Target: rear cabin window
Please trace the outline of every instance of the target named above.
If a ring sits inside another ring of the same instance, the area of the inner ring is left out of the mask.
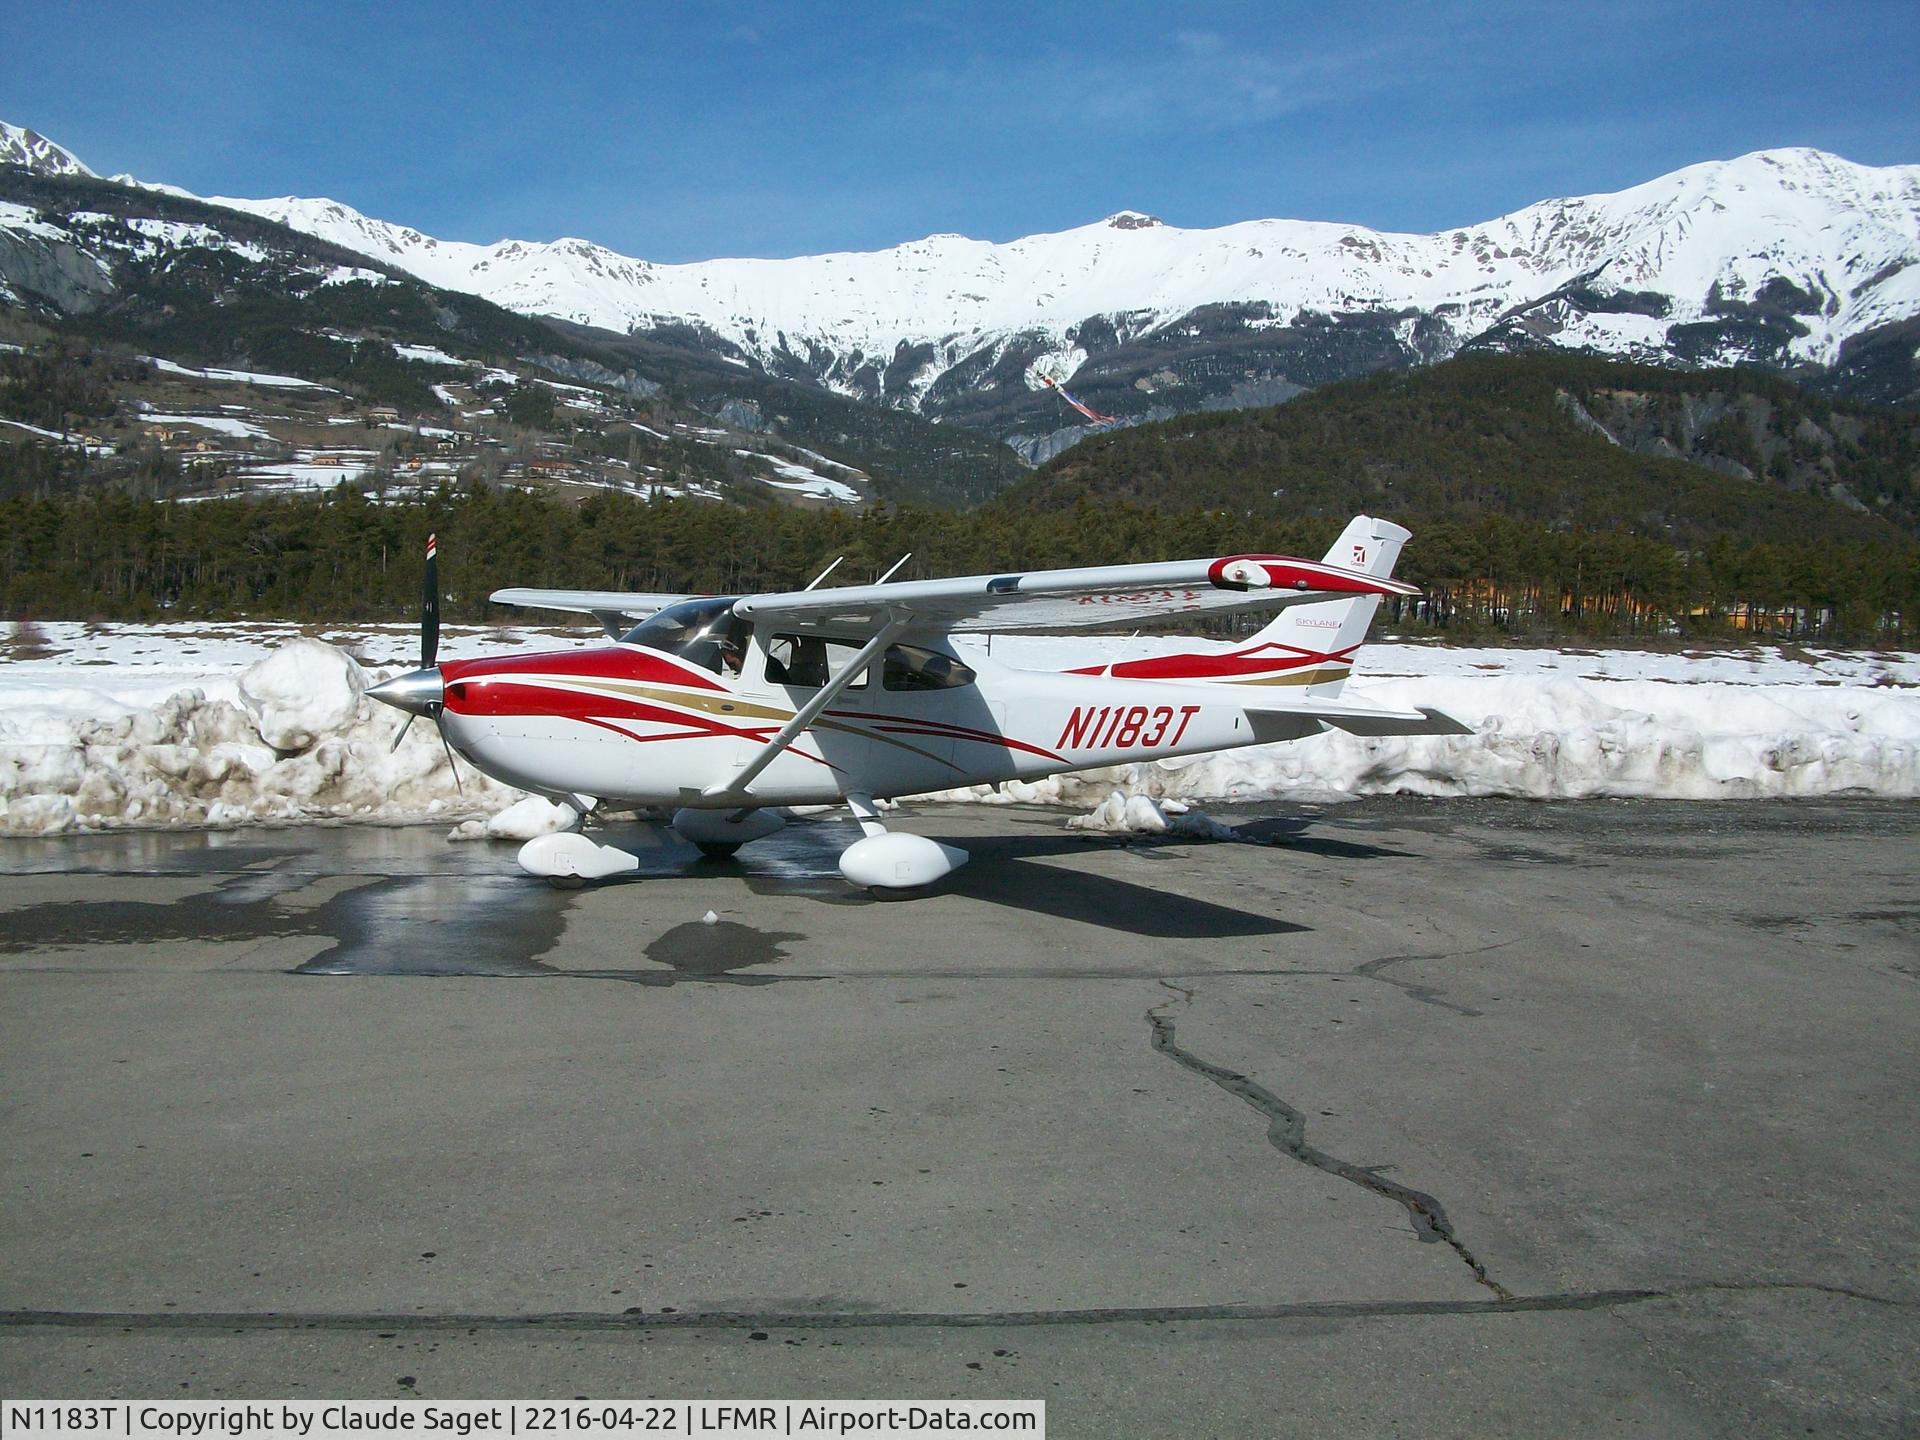
[[[882,687],[889,691],[922,691],[958,688],[972,684],[976,678],[973,670],[957,659],[942,652],[908,644],[895,644],[885,652],[882,665]]]
[[[821,689],[855,660],[864,643],[809,635],[776,634],[768,641],[765,677],[769,682],[799,688]],[[865,689],[867,676],[863,673],[851,680],[845,688],[851,690]]]

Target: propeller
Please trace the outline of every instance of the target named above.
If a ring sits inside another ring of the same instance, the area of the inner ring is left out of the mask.
[[[396,752],[416,717],[426,715],[433,719],[459,792],[465,794],[457,763],[439,717],[444,707],[444,681],[436,666],[440,624],[440,600],[437,573],[437,535],[427,537],[421,613],[419,669],[378,684],[366,692],[375,699],[409,712],[390,749]]]
[[[421,615],[421,633],[420,668],[424,670],[435,666],[439,640],[440,616],[440,598],[437,577],[437,535],[431,534],[427,537]]]

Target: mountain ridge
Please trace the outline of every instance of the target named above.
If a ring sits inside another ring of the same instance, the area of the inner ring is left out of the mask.
[[[883,250],[770,260],[726,259],[662,266],[574,238],[484,246],[436,240],[329,201],[216,199],[383,259],[445,288],[484,294],[507,308],[632,333],[680,323],[701,326],[725,354],[853,397],[1019,433],[1064,416],[1040,378],[1094,386],[1108,412],[1146,419],[1157,401],[1186,409],[1183,387],[1230,398],[1236,381],[1309,386],[1385,363],[1422,364],[1472,347],[1584,349],[1628,359],[1815,370],[1836,366],[1851,341],[1920,314],[1920,166],[1864,167],[1815,150],[1792,148],[1695,165],[1617,193],[1544,200],[1493,220],[1421,236],[1322,221],[1256,219],[1207,230],[1184,229],[1131,210],[1074,229],[995,243],[942,234]],[[1247,353],[1234,376],[1182,375],[1181,340],[1208,337]],[[1311,331],[1383,332],[1348,358],[1309,344],[1320,364],[1286,360],[1294,336]],[[1164,364],[1112,364],[1129,346],[1150,352]]]
[[[1688,166],[1622,191],[1544,200],[1478,224],[1416,235],[1326,221],[1259,219],[1189,230],[1133,209],[1075,228],[998,243],[943,233],[879,251],[661,265],[576,238],[484,244],[442,240],[326,199],[207,197],[206,203],[273,220],[449,290],[477,295],[512,311],[636,337],[664,336],[722,362],[858,400],[986,430],[1038,463],[1091,432],[1042,382],[1067,382],[1090,404],[1129,423],[1273,402],[1333,380],[1480,351],[1570,350],[1693,368],[1752,363],[1900,404],[1920,401],[1920,359],[1901,337],[1920,321],[1920,166],[1865,167],[1816,149],[1786,147]],[[39,136],[43,164],[78,160]]]

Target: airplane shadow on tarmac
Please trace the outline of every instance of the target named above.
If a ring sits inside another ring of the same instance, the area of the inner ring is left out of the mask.
[[[152,854],[44,855],[27,868],[105,874],[212,874],[215,889],[169,901],[96,899],[26,905],[7,911],[0,953],[103,951],[164,942],[238,942],[325,936],[335,943],[294,972],[323,975],[560,977],[615,979],[642,985],[685,983],[762,984],[787,977],[770,972],[804,936],[727,921],[681,923],[644,942],[642,954],[657,967],[586,972],[565,965],[563,935],[574,900],[593,891],[556,891],[483,854],[420,846],[416,836],[327,831],[308,841],[319,864],[266,868],[286,854],[269,846],[204,856],[176,838]],[[676,878],[731,876],[753,894],[858,910],[885,903],[990,905],[1130,934],[1188,940],[1285,934],[1307,928],[1269,913],[1206,897],[1205,867],[1165,884],[1152,874],[1163,858],[1188,857],[1211,843],[1173,835],[1114,837],[1026,828],[944,837],[970,852],[970,862],[931,888],[884,900],[851,888],[836,868],[849,826],[799,823],[730,861],[708,861],[658,827],[647,839],[639,882],[670,894]],[[1359,861],[1407,857],[1405,850],[1312,835],[1310,819],[1267,819],[1238,826],[1240,839],[1271,850]],[[310,908],[290,902],[317,873],[369,877]],[[1285,855],[1273,853],[1273,897],[1284,900]],[[1245,851],[1236,848],[1238,878],[1248,879]]]
[[[1161,886],[1102,874],[1066,862],[1121,847],[1112,841],[1075,835],[983,837],[964,836],[970,862],[932,887],[899,898],[909,902],[921,895],[952,895],[985,904],[1029,911],[1053,918],[1159,938],[1200,939],[1293,933],[1306,927],[1269,915],[1237,908]],[[1130,837],[1123,848],[1150,863],[1155,850],[1194,843],[1167,836]]]
[[[1065,863],[1102,851],[1120,849],[1151,864],[1161,851],[1190,855],[1205,848],[1240,844],[1350,861],[1413,858],[1412,852],[1382,845],[1315,835],[1313,818],[1276,816],[1231,826],[1235,840],[1207,840],[1176,834],[1110,836],[1086,832],[942,838],[971,852],[972,860],[932,890],[1158,938],[1198,939],[1296,932],[1308,928],[1269,915],[1238,909],[1155,883],[1137,883]]]

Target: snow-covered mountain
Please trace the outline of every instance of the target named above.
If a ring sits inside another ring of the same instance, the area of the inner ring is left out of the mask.
[[[93,176],[93,172],[68,151],[34,131],[0,121],[0,165],[21,167],[39,174]]]
[[[656,265],[579,239],[482,245],[440,240],[325,199],[213,199],[212,203],[270,218],[453,290],[479,295],[512,310],[640,335],[662,332],[781,377],[813,382],[844,395],[972,424],[1013,439],[1037,459],[1083,433],[1041,378],[1066,382],[1088,403],[1131,419],[1275,400],[1344,375],[1441,359],[1463,349],[1564,347],[1659,363],[1821,370],[1845,361],[1849,345],[1920,318],[1920,166],[1864,167],[1816,150],[1789,148],[1696,165],[1618,193],[1549,200],[1477,225],[1431,234],[1400,234],[1335,223],[1271,219],[1193,231],[1129,211],[1080,228],[998,244],[943,234],[878,252]]]
[[[1654,291],[1674,301],[1673,321],[1700,320],[1719,302],[1745,302],[1782,277],[1819,302],[1793,353],[1816,364],[1830,361],[1842,340],[1863,326],[1920,307],[1920,277],[1882,274],[1920,260],[1920,166],[1871,169],[1813,150],[1784,150],[1690,167],[1618,194],[1545,201],[1480,225],[1423,236],[1319,222],[1261,219],[1210,230],[1184,230],[1132,212],[1073,230],[996,244],[945,234],[878,252],[656,266],[578,239],[485,246],[439,241],[326,200],[215,198],[395,264],[443,287],[482,294],[509,308],[623,330],[666,323],[699,323],[765,362],[807,340],[874,357],[924,343],[968,353],[982,340],[1034,330],[1061,337],[1097,315],[1137,336],[1211,304],[1268,304],[1274,322],[1367,309],[1440,314],[1463,340],[1512,311],[1588,276],[1599,294]],[[1568,339],[1622,352],[1659,347],[1646,325],[1596,318]]]
[[[1559,346],[1659,362],[1830,367],[1850,339],[1920,314],[1920,166],[1874,168],[1798,148],[1697,165],[1618,193],[1545,201],[1475,226],[1423,235],[1279,218],[1193,231],[1130,212],[1072,230],[996,244],[945,234],[878,252],[658,266],[578,239],[474,245],[436,240],[326,200],[223,200],[510,308],[628,332],[694,325],[743,358],[860,398],[978,420],[1008,390],[1043,422],[1062,413],[1039,379],[1077,380],[1100,407],[1134,415],[1210,399],[1267,398],[1357,370],[1443,358],[1465,346]]]

